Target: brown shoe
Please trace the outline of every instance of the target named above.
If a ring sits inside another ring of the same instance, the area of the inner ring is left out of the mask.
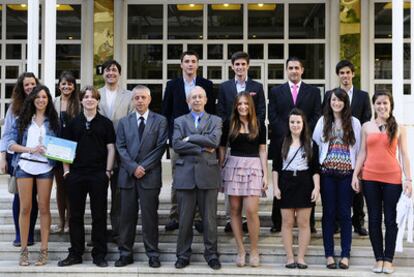
[[[48,249],[41,249],[39,254],[37,262],[36,261],[35,266],[42,266],[46,264],[48,260]]]
[[[28,255],[29,256],[28,248],[26,247],[24,248],[22,248],[20,253],[19,264],[21,266],[29,266],[30,264],[29,259]]]

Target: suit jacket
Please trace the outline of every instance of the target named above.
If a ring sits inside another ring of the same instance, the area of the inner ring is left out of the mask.
[[[101,98],[99,104],[99,112],[104,116],[108,118],[112,121],[114,125],[114,129],[117,130],[118,123],[120,119],[128,114],[133,110],[131,98],[132,98],[132,92],[128,90],[124,89],[118,89],[115,99],[114,104],[113,112],[114,113],[110,114],[107,108],[107,102],[105,90],[105,87],[103,87],[98,90],[100,94]]]
[[[221,117],[223,121],[229,120],[231,116],[233,108],[234,101],[237,94],[237,90],[235,80],[231,79],[222,83],[219,88],[217,108],[217,114]],[[252,92],[250,93],[253,98],[255,106],[256,114],[258,118],[263,123],[265,120],[266,113],[265,98],[262,84],[253,80],[248,78],[245,91]]]
[[[218,148],[222,132],[222,120],[217,116],[212,115],[205,112],[201,119],[197,130],[194,125],[194,120],[191,112],[176,119],[174,123],[174,131],[172,143],[173,149],[179,156],[176,162],[175,173],[173,179],[173,187],[176,189],[195,189],[196,187],[200,189],[216,189],[219,187],[221,180],[217,157],[215,152],[211,153],[202,150],[206,147]],[[189,137],[188,141],[183,141],[184,137]]]
[[[166,118],[149,110],[149,113],[143,134],[143,139],[139,140],[138,129],[138,123],[135,111],[127,116],[122,118],[119,122],[117,131],[116,146],[121,161],[118,179],[118,184],[120,188],[131,188],[136,184],[145,189],[155,189],[161,187],[161,159],[166,147],[167,135],[167,123]],[[146,174],[142,178],[138,179],[133,175],[138,166],[142,166],[145,170]]]
[[[305,113],[310,131],[312,132],[321,114],[321,95],[319,89],[313,86],[307,84],[302,81],[297,97],[296,104],[294,104],[288,81],[287,82],[271,89],[269,96],[269,121],[272,132],[272,140],[280,139],[288,132],[288,118],[289,114],[294,107],[301,109]]]
[[[163,98],[162,107],[162,114],[167,118],[168,122],[169,139],[171,144],[173,134],[174,126],[174,120],[180,116],[184,115],[190,112],[186,97],[183,76],[175,79],[168,81],[166,87]],[[208,99],[208,101],[205,107],[206,112],[211,114],[215,114],[215,99],[213,91],[213,83],[210,81],[201,77],[197,76],[196,79],[196,85],[204,88]]]
[[[362,124],[370,120],[372,115],[371,106],[368,92],[357,89],[354,86],[353,91],[351,106],[352,116],[356,117],[360,122],[362,126]],[[325,92],[323,103],[322,106],[324,110],[327,100],[328,96],[332,93],[332,90]]]

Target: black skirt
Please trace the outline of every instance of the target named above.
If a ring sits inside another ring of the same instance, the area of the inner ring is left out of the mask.
[[[290,209],[295,208],[309,208],[314,207],[315,203],[311,201],[311,195],[314,188],[313,180],[310,172],[307,170],[305,171],[296,171],[296,175],[294,171],[282,171],[279,175],[279,188],[281,192],[280,208]]]

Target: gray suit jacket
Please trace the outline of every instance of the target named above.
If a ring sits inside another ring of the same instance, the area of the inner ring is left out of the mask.
[[[136,184],[145,189],[153,189],[161,187],[161,159],[165,150],[168,135],[167,122],[166,118],[149,110],[149,113],[143,135],[143,138],[140,142],[138,132],[138,123],[135,111],[120,120],[117,131],[116,146],[121,162],[118,179],[118,184],[120,188],[131,188]],[[138,166],[142,166],[145,170],[146,174],[140,179],[135,178],[134,172]]]
[[[194,120],[191,113],[178,117],[174,122],[174,130],[172,142],[174,151],[180,155],[176,162],[175,172],[172,186],[176,189],[192,189],[196,188],[203,189],[217,189],[221,181],[220,173],[216,153],[210,153],[202,150],[206,147],[218,148],[222,132],[222,120],[217,116],[209,114],[205,112],[201,119],[197,130],[194,125]],[[183,139],[188,136],[189,140],[185,143]]]
[[[104,116],[108,118],[112,121],[114,125],[114,129],[117,130],[117,127],[119,120],[129,114],[133,110],[131,98],[132,98],[132,92],[128,90],[124,89],[118,89],[116,97],[114,103],[113,113],[109,114],[107,107],[107,102],[105,90],[105,87],[101,87],[99,91],[101,98],[99,104],[99,112]]]

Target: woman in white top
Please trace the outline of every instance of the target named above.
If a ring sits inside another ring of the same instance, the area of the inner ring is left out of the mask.
[[[47,159],[44,155],[46,149],[43,143],[45,136],[56,136],[59,130],[59,123],[57,114],[53,104],[49,90],[46,86],[38,85],[26,99],[18,119],[13,127],[8,144],[8,149],[16,153],[13,157],[12,164],[15,170],[20,200],[20,217],[19,221],[21,236],[21,251],[19,263],[22,266],[29,266],[28,251],[27,247],[30,215],[32,204],[32,191],[35,178],[38,197],[38,204],[40,215],[41,238],[40,255],[35,265],[42,265],[46,264],[48,257],[48,239],[51,219],[50,210],[50,196],[52,184],[54,161]]]

